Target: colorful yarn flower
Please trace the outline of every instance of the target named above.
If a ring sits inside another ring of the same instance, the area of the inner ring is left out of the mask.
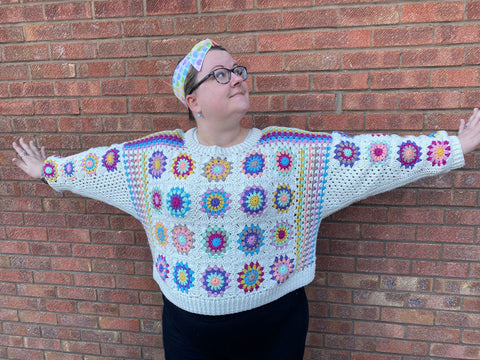
[[[63,173],[65,178],[69,180],[72,180],[76,178],[75,173],[75,161],[69,161],[65,163],[63,167]]]
[[[398,160],[404,168],[414,168],[415,164],[421,161],[420,157],[422,155],[420,146],[410,140],[404,142],[399,146],[399,150],[397,153],[399,156]]]
[[[183,179],[187,178],[190,174],[192,174],[195,168],[195,161],[189,155],[185,154],[181,154],[176,157],[172,166],[172,171],[175,177],[178,178]]]
[[[294,267],[293,259],[290,259],[286,256],[279,256],[281,257],[276,257],[274,263],[270,266],[271,270],[270,273],[272,276],[272,280],[276,280],[278,284],[282,283],[287,280],[287,279],[293,271]]]
[[[214,266],[213,268],[209,266],[202,275],[201,281],[202,287],[208,292],[208,296],[212,296],[216,297],[219,296],[223,296],[225,290],[229,288],[230,279],[229,278],[230,274],[228,273],[221,267]]]
[[[193,270],[190,269],[187,263],[177,262],[174,268],[173,273],[173,280],[177,286],[178,289],[182,292],[188,293],[189,289],[195,285],[193,283],[195,279]]]
[[[237,280],[239,284],[238,287],[246,293],[251,292],[258,289],[264,280],[264,268],[260,266],[258,262],[254,263],[252,262],[249,264],[245,264],[245,265],[241,272],[238,273],[239,277]]]
[[[203,194],[200,202],[201,210],[209,216],[213,216],[215,219],[219,216],[223,216],[228,209],[231,202],[230,198],[230,194],[220,189],[214,188],[215,189],[210,189],[204,194]]]
[[[246,158],[242,161],[241,168],[241,172],[247,175],[247,177],[254,177],[261,176],[266,167],[266,159],[265,155],[259,152],[253,152],[248,154]]]
[[[160,222],[159,222],[155,225],[154,229],[154,233],[156,237],[157,243],[163,248],[165,248],[167,245],[168,235],[166,229],[162,223]]]
[[[46,180],[56,182],[58,177],[57,163],[53,160],[47,160],[44,165],[43,168],[43,175]]]
[[[345,141],[341,141],[341,143],[336,145],[335,154],[335,158],[339,161],[342,166],[349,167],[347,166],[353,167],[354,163],[359,160],[360,153],[360,149],[353,142]]]
[[[224,256],[226,252],[230,249],[230,235],[226,231],[223,226],[209,226],[206,230],[202,235],[203,241],[202,239],[203,249],[209,256],[216,258]]]
[[[277,222],[276,226],[272,229],[271,230],[271,244],[275,246],[277,249],[281,249],[287,246],[288,245],[289,237],[292,231],[292,226],[287,223],[289,222],[285,221],[280,221],[282,222]]]
[[[148,161],[148,166],[149,170],[148,170],[151,176],[156,179],[160,178],[164,171],[165,171],[166,161],[166,156],[161,151],[157,151],[152,154]]]
[[[266,191],[262,187],[258,186],[254,186],[250,187],[247,187],[244,192],[240,196],[240,204],[243,211],[249,216],[256,216],[262,214],[267,204],[267,198]]]
[[[168,274],[169,272],[168,268],[169,266],[167,262],[165,257],[163,255],[159,255],[155,263],[155,266],[159,274],[161,279],[164,281],[168,278]]]
[[[242,251],[247,255],[253,255],[259,252],[261,247],[264,243],[264,231],[257,225],[252,225],[249,227],[245,226],[243,230],[239,235],[238,243],[239,245],[238,249]]]
[[[451,149],[450,145],[448,141],[444,141],[438,140],[440,141],[434,141],[429,145],[427,155],[427,160],[431,162],[433,166],[441,166],[446,164],[448,157],[449,159]]]
[[[152,191],[151,195],[151,199],[153,207],[156,211],[161,212],[163,202],[162,199],[162,195],[160,190],[156,188],[155,187]]]
[[[231,163],[225,158],[211,158],[209,162],[203,166],[204,171],[203,176],[207,177],[208,181],[224,181],[231,171]]]
[[[369,151],[369,155],[370,161],[373,165],[377,166],[384,165],[388,160],[390,156],[390,150],[389,145],[385,142],[373,142],[370,146]]]
[[[103,156],[102,159],[102,163],[105,168],[110,172],[110,171],[114,171],[117,169],[117,165],[119,161],[119,151],[115,148],[111,148],[113,149],[109,149]]]
[[[288,175],[292,170],[294,162],[294,157],[293,153],[288,150],[284,149],[280,149],[277,153],[275,157],[275,165],[278,172],[283,175]]]
[[[98,157],[94,154],[91,153],[86,156],[82,162],[82,166],[85,172],[89,175],[94,175],[98,166]]]
[[[177,217],[183,217],[190,209],[190,205],[191,203],[189,194],[185,192],[183,188],[176,187],[171,189],[167,196],[167,207],[171,215]]]
[[[193,233],[185,226],[176,225],[172,231],[174,244],[178,251],[183,254],[188,254],[193,247]]]
[[[293,202],[294,200],[294,191],[291,190],[289,185],[283,184],[278,186],[276,190],[273,194],[273,206],[279,213],[283,213],[287,211]]]

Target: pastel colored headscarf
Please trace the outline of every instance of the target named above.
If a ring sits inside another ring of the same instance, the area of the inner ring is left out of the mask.
[[[172,86],[176,97],[186,106],[186,96],[184,91],[184,87],[187,74],[191,65],[198,71],[200,71],[206,54],[211,47],[217,44],[213,41],[209,39],[205,39],[196,44],[186,56],[180,62],[177,66],[174,73],[172,80]]]

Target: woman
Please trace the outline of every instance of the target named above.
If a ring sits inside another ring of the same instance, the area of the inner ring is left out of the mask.
[[[480,138],[480,113],[476,108],[467,123],[461,119],[458,137],[439,132],[431,136],[403,137],[380,134],[349,137],[342,133],[314,133],[296,129],[272,127],[263,130],[242,128],[241,120],[249,109],[247,70],[236,62],[225,49],[207,39],[197,44],[178,65],[173,78],[174,94],[188,107],[191,118],[195,118],[197,127],[186,132],[180,130],[160,132],[139,140],[90,150],[67,158],[50,157],[46,159],[44,150],[22,140],[13,146],[19,156],[12,161],[31,176],[42,179],[58,191],[66,190],[104,201],[125,211],[141,221],[147,234],[154,259],[154,277],[161,289],[165,300],[163,319],[166,359],[287,359],[302,360],[308,324],[308,307],[303,287],[313,280],[315,269],[315,246],[318,229],[322,218],[363,198],[401,186],[412,181],[464,166],[463,154],[478,148]]]

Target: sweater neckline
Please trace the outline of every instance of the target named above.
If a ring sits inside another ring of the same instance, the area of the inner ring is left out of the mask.
[[[241,143],[228,147],[223,147],[216,145],[204,145],[199,142],[196,134],[197,132],[197,128],[192,128],[187,131],[184,137],[186,149],[187,148],[197,153],[210,154],[225,154],[225,155],[238,152],[246,149],[250,149],[257,143],[261,136],[261,130],[256,128],[250,129],[245,139]]]

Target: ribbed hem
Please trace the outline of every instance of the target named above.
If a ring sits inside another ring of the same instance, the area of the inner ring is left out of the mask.
[[[167,299],[178,307],[189,312],[204,315],[226,315],[250,310],[264,305],[274,301],[291,292],[307,285],[313,281],[315,275],[314,268],[314,264],[312,266],[300,272],[293,274],[284,284],[280,284],[266,291],[257,293],[245,294],[245,296],[214,298],[194,297],[186,293],[182,293],[177,289],[166,286],[164,282],[160,277],[154,267],[153,276],[159,285],[163,294]]]

